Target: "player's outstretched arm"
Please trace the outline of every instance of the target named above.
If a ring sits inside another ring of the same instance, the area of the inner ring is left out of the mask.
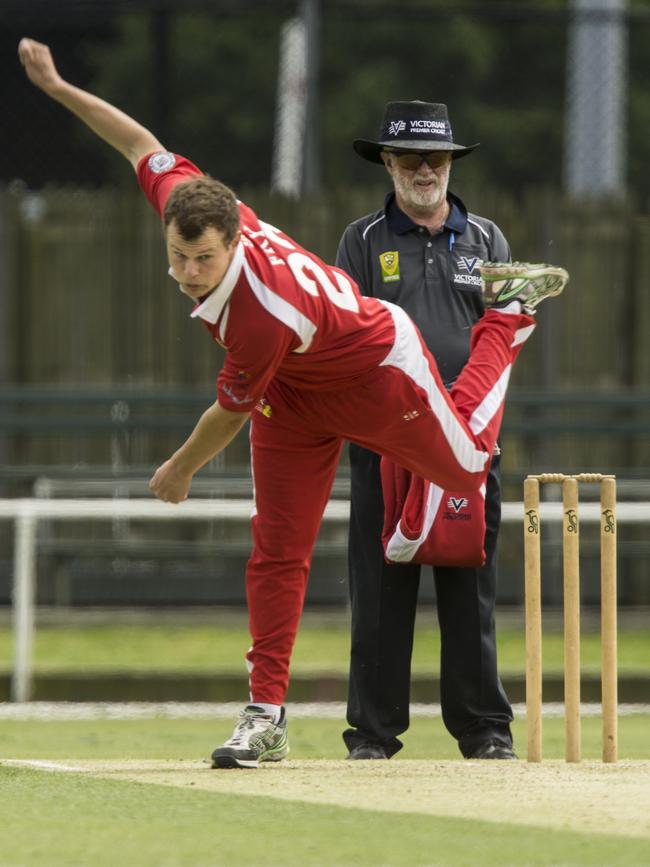
[[[197,470],[222,451],[232,440],[241,429],[249,417],[250,413],[233,412],[221,407],[217,401],[203,413],[186,442],[163,464],[158,468],[150,482],[149,487],[158,498],[166,502],[179,503],[187,498],[193,477]]]
[[[121,153],[136,167],[141,158],[153,151],[165,150],[154,135],[123,112],[92,94],[74,86],[64,80],[58,73],[48,46],[24,37],[19,43],[18,52],[20,60],[30,81],[54,100],[61,104],[78,117],[101,138]]]

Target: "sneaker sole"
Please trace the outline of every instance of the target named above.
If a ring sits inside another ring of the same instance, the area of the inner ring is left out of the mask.
[[[212,756],[212,769],[234,769],[259,768],[259,762],[255,760],[241,760],[229,755],[222,756]]]
[[[544,299],[560,295],[564,289],[569,279],[569,273],[561,267],[541,265],[537,267],[517,268],[515,263],[508,267],[499,266],[493,268],[487,263],[481,267],[481,275],[485,286],[499,283],[506,284],[521,281],[518,285],[510,286],[501,297],[502,289],[496,291],[487,306],[501,306],[511,300],[516,299],[525,286],[530,283],[534,284],[536,279],[540,277],[554,277],[562,280],[562,284],[552,289],[541,287],[528,299],[520,299],[523,306],[532,310]]]
[[[262,754],[257,760],[253,759],[243,759],[236,757],[233,753],[212,754],[212,769],[254,768],[258,768],[261,762],[277,762],[281,761],[287,756],[289,749],[287,748],[275,753],[269,752]]]

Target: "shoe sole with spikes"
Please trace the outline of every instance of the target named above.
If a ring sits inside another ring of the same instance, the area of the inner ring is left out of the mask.
[[[541,263],[515,262],[511,263],[485,262],[480,267],[482,282],[482,293],[485,306],[497,309],[505,306],[514,300],[519,300],[526,312],[531,313],[546,298],[558,296],[563,290],[569,278],[568,272],[563,268]]]

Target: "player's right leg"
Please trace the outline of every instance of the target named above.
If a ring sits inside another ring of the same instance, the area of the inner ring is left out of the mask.
[[[520,350],[535,328],[535,321],[530,314],[543,299],[560,294],[569,278],[565,269],[544,265],[488,263],[481,267],[483,296],[488,310],[472,329],[470,356],[448,395],[442,385],[436,363],[424,345],[418,331],[403,311],[388,303],[395,325],[395,344],[384,364],[401,372],[424,397],[429,409],[428,420],[433,429],[427,447],[423,441],[423,427],[413,422],[408,433],[404,432],[402,443],[387,440],[378,451],[405,467],[447,489],[475,490],[483,483],[500,429],[511,370]],[[409,384],[394,381],[394,402],[408,400]],[[419,445],[424,448],[420,471],[412,464],[413,447]],[[411,422],[418,414],[418,407],[404,413],[405,420]],[[394,450],[391,456],[386,446]]]
[[[247,568],[247,594],[252,645],[246,656],[250,677],[250,704],[244,708],[231,738],[212,752],[213,767],[255,767],[262,761],[281,761],[289,751],[284,703],[289,679],[289,665],[304,600],[313,547],[335,475],[341,446],[339,437],[312,435],[295,412],[295,403],[301,400],[295,392],[287,402],[281,385],[273,382],[268,390],[264,413],[254,411],[252,419],[252,467],[255,495],[255,512],[252,519],[253,549]]]
[[[334,420],[342,436],[384,456],[401,466],[447,490],[458,491],[476,491],[484,483],[499,431],[510,372],[517,354],[535,326],[534,320],[525,314],[488,310],[473,330],[471,356],[449,395],[443,384],[434,359],[426,347],[415,325],[401,308],[383,301],[391,314],[395,327],[394,345],[383,363],[356,387],[338,392],[327,400],[328,417]]]

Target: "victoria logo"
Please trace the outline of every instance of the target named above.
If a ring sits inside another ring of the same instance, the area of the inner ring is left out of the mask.
[[[457,266],[460,271],[464,271],[470,274],[474,272],[475,268],[483,262],[479,257],[467,257],[461,256],[457,262]]]
[[[447,504],[448,508],[452,509],[458,514],[462,509],[467,508],[468,504],[467,498],[463,497],[458,498],[451,496],[449,499]]]
[[[405,121],[399,120],[401,121],[394,121],[390,122],[388,133],[395,136],[406,129],[406,125]]]

